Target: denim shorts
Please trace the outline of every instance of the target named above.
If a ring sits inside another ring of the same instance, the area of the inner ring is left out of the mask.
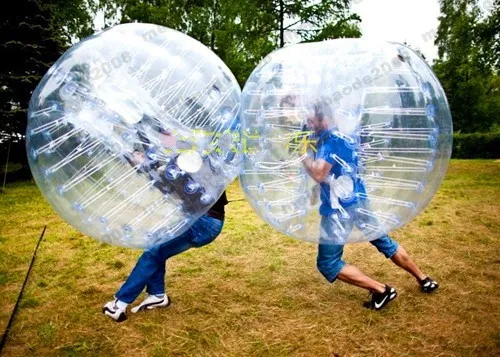
[[[318,245],[317,268],[321,273],[330,283],[334,282],[342,269],[346,264],[342,259],[344,245],[323,244]],[[386,235],[382,237],[369,242],[376,247],[379,252],[383,254],[386,258],[390,258],[397,252],[398,244],[392,239]]]
[[[391,258],[395,253],[399,245],[386,234],[381,232],[382,237],[377,238],[373,236],[378,233],[368,228],[367,224],[377,226],[378,222],[374,218],[363,216],[356,212],[356,208],[368,208],[365,201],[361,203],[345,208],[348,217],[342,217],[341,212],[336,210],[335,214],[328,216],[322,216],[317,261],[317,268],[329,282],[333,282],[346,264],[342,259],[344,245],[346,244],[352,231],[355,227],[365,234],[371,244],[381,253],[387,258]]]

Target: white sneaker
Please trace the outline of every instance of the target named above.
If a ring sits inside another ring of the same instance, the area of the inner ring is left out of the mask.
[[[143,300],[141,304],[131,309],[131,313],[136,313],[143,310],[149,310],[162,307],[168,307],[171,303],[170,299],[167,294],[164,294],[163,297],[159,297],[155,295],[149,295]]]
[[[107,302],[104,306],[102,310],[103,313],[111,318],[116,321],[119,322],[125,321],[127,319],[125,309],[119,307],[117,303],[118,301],[116,298],[115,300]]]

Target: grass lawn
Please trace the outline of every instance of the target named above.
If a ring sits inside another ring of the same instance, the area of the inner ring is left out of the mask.
[[[393,285],[399,291],[399,297],[381,312],[364,309],[361,303],[369,298],[364,290],[341,283],[329,284],[316,269],[316,249],[313,244],[294,240],[275,231],[258,218],[246,201],[231,202],[227,208],[227,219],[222,235],[211,245],[189,251],[172,259],[167,265],[167,290],[174,303],[167,309],[131,314],[126,322],[118,324],[101,314],[101,306],[113,296],[132,268],[141,252],[106,245],[85,236],[61,220],[41,196],[36,186],[27,182],[7,185],[5,194],[0,194],[0,331],[4,330],[22,284],[36,243],[45,224],[47,229],[4,351],[4,356],[167,356],[403,356],[500,356],[500,161],[484,160],[453,160],[442,186],[427,208],[410,224],[394,233],[393,237],[405,247],[424,271],[442,284],[436,295],[423,295],[413,278],[390,263],[368,243],[347,246],[344,258],[379,280]],[[235,182],[228,190],[229,200],[244,198],[240,188]]]

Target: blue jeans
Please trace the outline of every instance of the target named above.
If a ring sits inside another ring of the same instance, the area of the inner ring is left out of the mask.
[[[363,223],[368,223],[374,225],[379,224],[372,218],[363,217],[354,210],[359,207],[366,208],[367,206],[365,201],[345,209],[350,217],[343,219],[340,216],[340,212],[337,212],[330,216],[322,216],[321,222],[320,243],[318,247],[317,264],[317,268],[326,279],[332,284],[335,280],[340,272],[346,264],[342,259],[344,245],[354,226],[369,236],[374,233],[365,227]],[[396,252],[398,244],[388,236],[384,234],[382,237],[369,241],[374,247],[387,258],[391,258]]]
[[[154,246],[149,249],[144,251],[128,278],[115,295],[116,298],[126,303],[132,303],[146,287],[148,294],[165,294],[165,288],[166,260],[193,247],[198,248],[206,245],[214,241],[221,232],[223,225],[223,221],[204,215],[197,220],[188,230],[179,236],[174,238],[167,242]]]

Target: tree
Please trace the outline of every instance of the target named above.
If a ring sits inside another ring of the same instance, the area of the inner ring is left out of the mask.
[[[0,150],[4,150],[11,143],[11,160],[20,163],[26,164],[26,158],[24,140],[24,134],[27,122],[27,110],[32,93],[45,73],[73,42],[92,33],[93,29],[93,15],[99,8],[101,0],[20,0],[9,4],[0,15],[0,55],[3,59],[4,64],[0,76]]]
[[[61,56],[64,50],[64,39],[62,31],[53,27],[51,20],[51,12],[46,8],[41,6],[34,0],[13,1],[0,15],[0,57],[3,58],[4,63],[0,77],[0,114],[2,118],[0,129],[4,136],[3,140],[16,137],[25,132],[27,120],[27,111],[31,94],[42,77],[53,63]]]
[[[301,38],[301,42],[311,42],[344,37],[356,38],[361,36],[360,28],[357,25],[361,20],[357,14],[350,14],[350,0],[326,0],[319,2],[308,0],[268,0],[268,12],[274,15],[279,35],[279,47],[285,46],[285,33],[297,34]]]
[[[254,1],[248,0],[250,4],[255,4],[254,8],[249,7],[239,14],[242,19],[238,37],[250,39],[245,44],[244,48],[249,50],[249,63],[253,69],[262,58],[276,48],[285,46],[287,42],[291,43],[302,42],[313,42],[337,38],[348,37],[353,38],[362,36],[358,24],[360,20],[358,15],[350,13],[350,0],[324,0],[320,2],[308,0],[260,0]],[[242,77],[246,80],[252,70],[247,70]]]
[[[309,0],[292,1],[288,0],[172,0],[101,0],[106,2],[107,16],[112,16],[117,13],[121,14],[120,23],[135,21],[153,23],[166,26],[183,32],[198,40],[213,50],[228,66],[233,72],[241,85],[243,85],[253,69],[261,59],[278,47],[285,45],[285,34],[296,34],[297,42],[318,41],[330,38],[349,37],[357,37],[361,35],[357,26],[358,16],[349,13],[349,0],[325,0],[320,3]]]
[[[481,52],[484,57],[484,65],[493,67],[497,75],[500,68],[500,0],[494,0],[489,13],[485,21],[480,23],[478,30],[481,41]]]
[[[61,30],[66,38],[66,44],[69,45],[87,36],[91,35],[94,31],[93,19],[96,13],[101,10],[103,5],[102,0],[40,0],[39,3],[43,3],[43,7],[50,13],[50,18],[53,28]]]
[[[261,58],[274,49],[274,41],[267,36],[275,24],[269,24],[269,17],[263,10],[262,4],[258,1],[244,0],[239,2],[228,0],[103,0],[107,20],[118,13],[121,17],[115,21],[119,23],[136,22],[152,23],[165,26],[182,32],[201,42],[217,54],[228,66],[233,71],[241,86]]]
[[[500,96],[498,74],[498,56],[494,57],[494,49],[495,35],[498,42],[498,33],[494,34],[493,29],[498,28],[498,1],[496,1],[496,11],[488,15],[483,13],[479,7],[477,0],[440,0],[442,17],[438,18],[440,22],[435,43],[438,47],[438,58],[433,66],[448,96],[453,118],[455,130],[465,132],[486,131],[491,129],[498,121],[498,112],[500,108]]]

